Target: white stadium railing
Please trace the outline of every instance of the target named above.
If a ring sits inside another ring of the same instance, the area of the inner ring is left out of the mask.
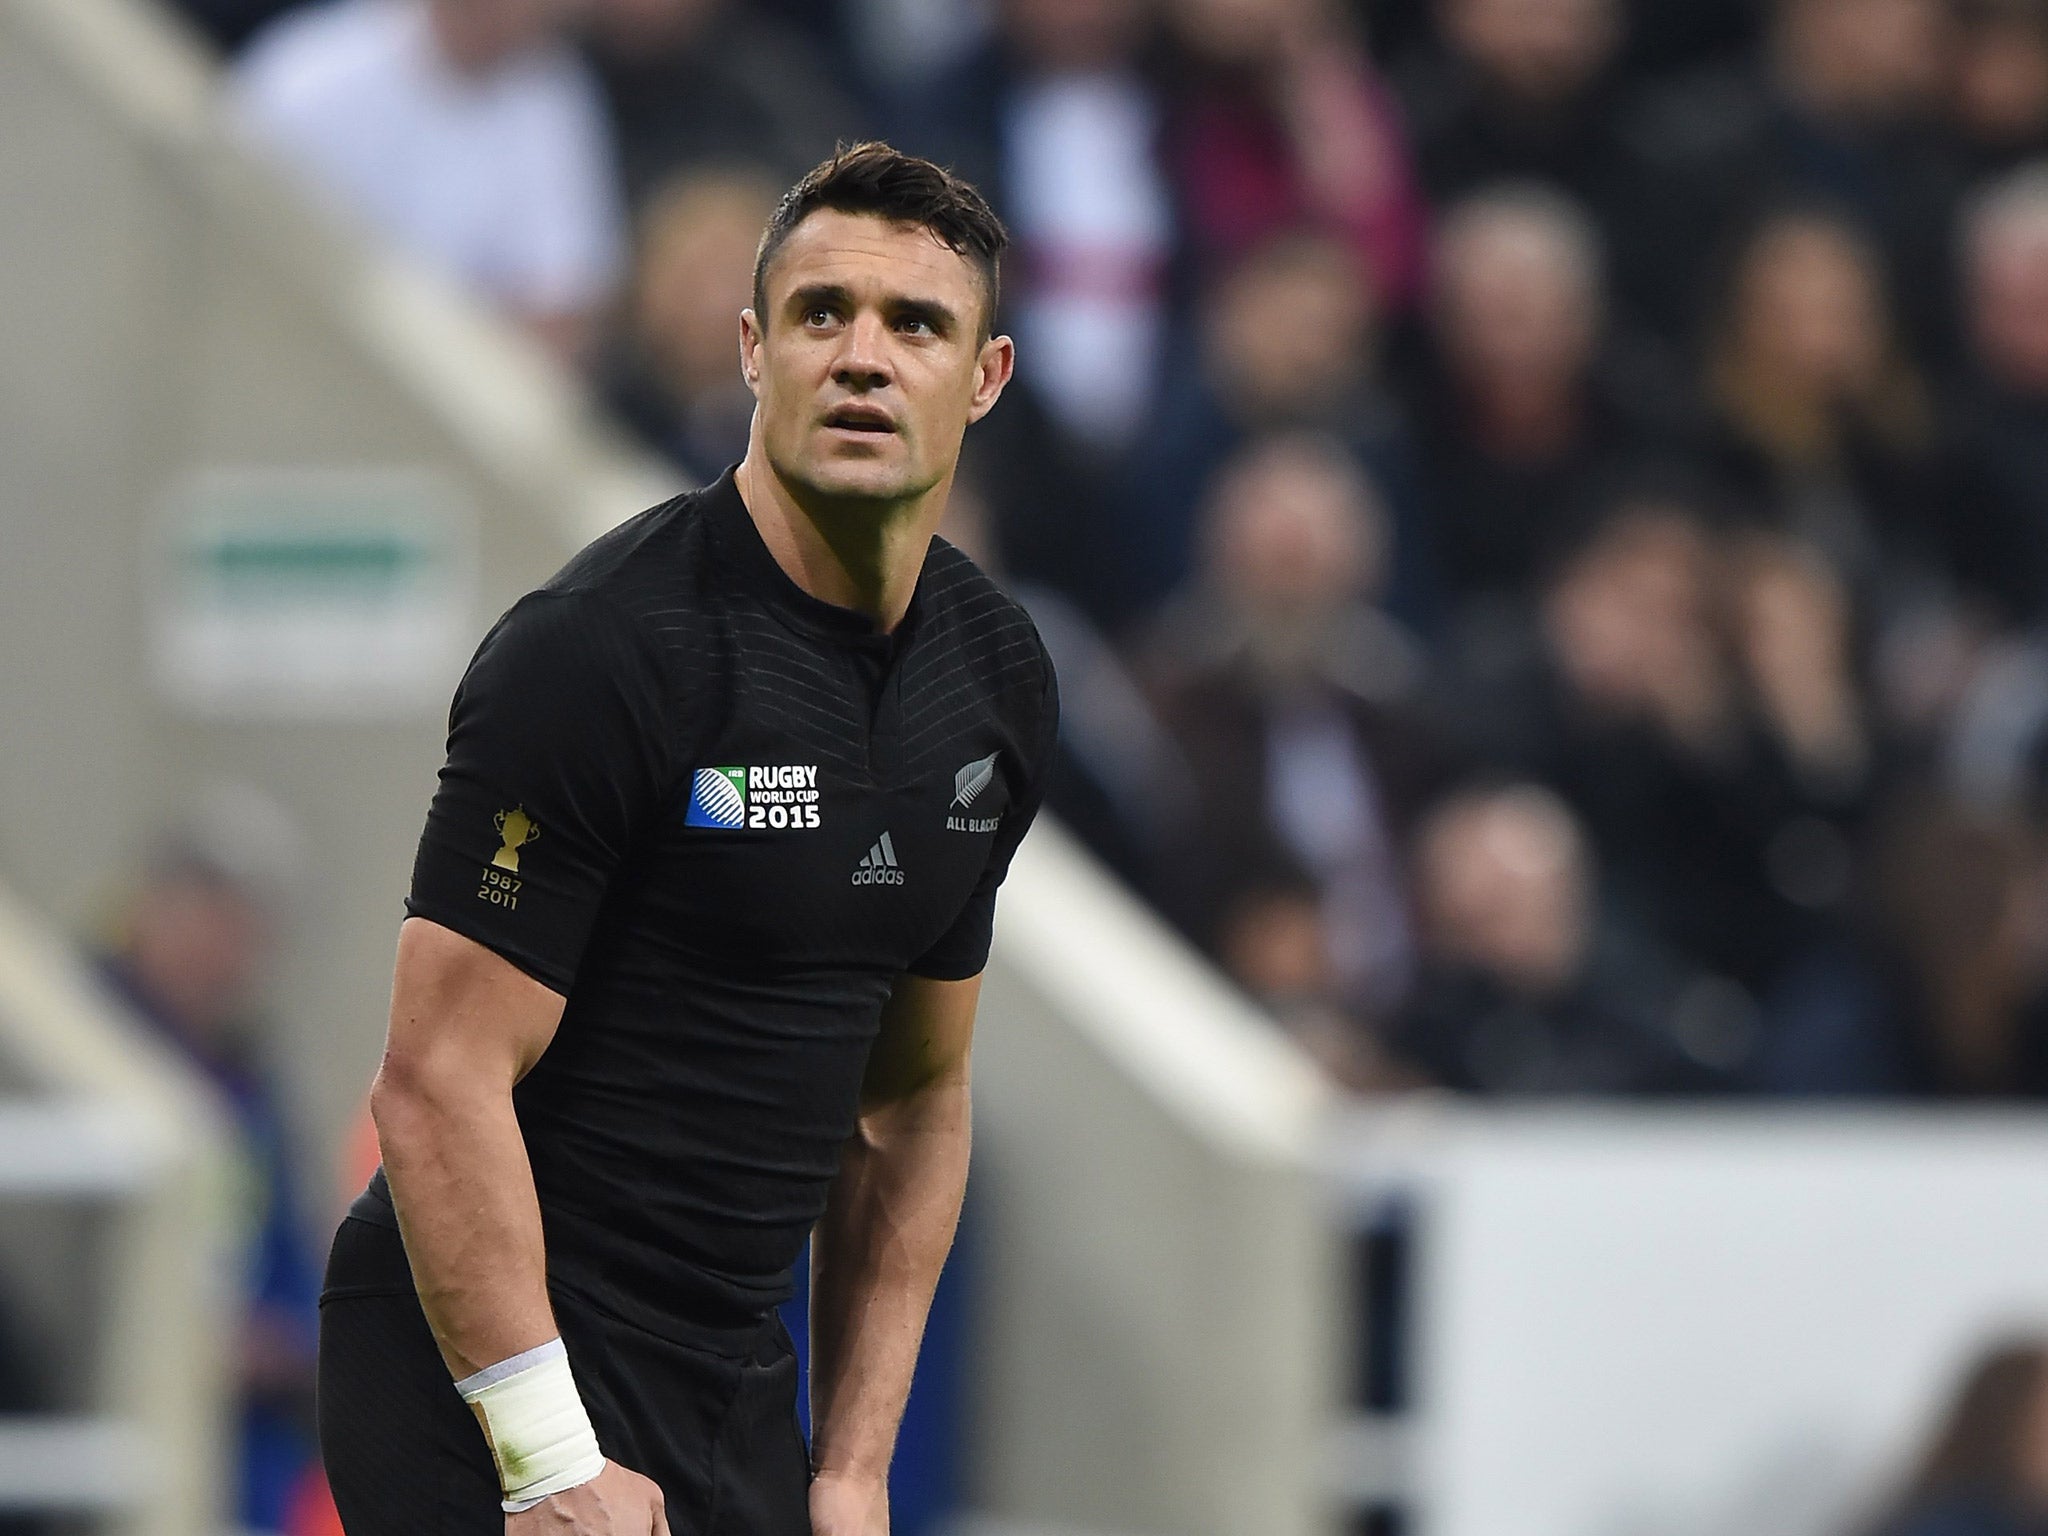
[[[1057,825],[1042,824],[1021,847],[1003,897],[975,1049],[976,1190],[991,1260],[981,1266],[971,1465],[978,1508],[1046,1528],[1185,1536],[1310,1536],[1329,1527],[1320,1459],[1345,1357],[1338,1259],[1317,1153],[1332,1097],[1295,1049],[1095,865]]]
[[[0,1417],[0,1509],[98,1517],[94,1528],[123,1536],[217,1536],[223,1527],[236,1251],[234,1181],[219,1108],[191,1071],[138,1030],[98,989],[65,943],[40,928],[13,899],[0,892],[0,1061],[11,1090],[0,1102],[0,1207],[29,1216],[60,1209],[86,1215],[96,1229],[93,1273],[74,1273],[74,1245],[13,1242],[0,1248],[0,1271],[26,1326],[69,1312],[60,1330],[83,1341],[85,1359],[69,1362],[80,1411]]]

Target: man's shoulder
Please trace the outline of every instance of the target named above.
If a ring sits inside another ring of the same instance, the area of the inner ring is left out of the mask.
[[[570,711],[604,699],[629,699],[646,720],[690,720],[725,674],[713,595],[719,584],[703,579],[693,496],[681,496],[646,510],[591,542],[549,580],[527,591],[498,619],[472,659],[457,702],[503,693],[529,700],[539,691],[550,692]]]
[[[706,577],[710,556],[701,490],[683,493],[637,514],[589,543],[530,596],[536,599],[557,599],[584,615],[584,623],[608,626],[633,639],[645,654],[664,658],[665,665],[688,659],[692,671],[701,670],[719,605],[720,583]]]
[[[950,625],[972,634],[1028,636],[1035,646],[1038,634],[1027,610],[959,547],[936,535],[928,551],[920,595],[935,614],[942,614]]]
[[[675,595],[698,584],[692,579],[707,556],[704,537],[705,520],[701,515],[705,490],[690,490],[650,507],[594,538],[573,556],[541,589],[554,592],[597,592],[631,607],[637,601]]]
[[[1051,658],[1028,611],[962,551],[944,539],[935,537],[928,554],[919,600],[928,607],[926,619],[943,643],[989,687],[1000,693],[1034,697],[1051,692],[1053,683]]]

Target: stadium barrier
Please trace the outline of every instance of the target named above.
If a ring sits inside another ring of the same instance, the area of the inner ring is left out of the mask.
[[[2048,1331],[2048,1123],[2036,1112],[1794,1106],[1475,1106],[1427,1100],[1357,1111],[1334,1126],[1325,1154],[1357,1234],[1402,1232],[1402,1262],[1377,1271],[1395,1297],[1360,1298],[1355,1310],[1391,1317],[1405,1400],[1388,1413],[1356,1409],[1333,1436],[1329,1466],[1336,1490],[1354,1508],[1396,1505],[1431,1536],[1573,1536],[1622,1530],[1648,1536],[1830,1536],[1861,1527],[1906,1469],[1975,1351],[2007,1330]]]
[[[208,1087],[104,997],[65,942],[40,928],[14,898],[0,891],[0,1068],[7,1078],[0,1116],[0,1266],[13,1325],[33,1331],[59,1358],[37,1362],[52,1374],[53,1411],[0,1417],[0,1510],[87,1519],[107,1536],[220,1536],[224,1523],[238,1233],[234,1175],[221,1112]]]
[[[1337,1363],[1346,1357],[1335,1230],[1317,1155],[1331,1097],[1298,1051],[1112,882],[1060,828],[1043,824],[1020,849],[1004,896],[976,1043],[977,1198],[997,1237],[979,1276],[983,1355],[973,1364],[975,1506],[995,1516],[1056,1527],[1178,1536],[1306,1536],[1329,1529],[1321,1458],[1338,1395]]]

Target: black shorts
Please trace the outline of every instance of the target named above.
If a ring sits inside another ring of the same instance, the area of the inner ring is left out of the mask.
[[[342,1223],[333,1245],[321,1302],[318,1378],[319,1431],[324,1464],[347,1536],[504,1536],[504,1519],[495,1469],[479,1425],[455,1389],[420,1308],[398,1231],[352,1217]],[[601,1448],[608,1458],[654,1479],[663,1489],[672,1536],[808,1536],[808,1456],[796,1418],[797,1366],[786,1331],[771,1320],[750,1357],[732,1358],[656,1336],[557,1293],[553,1298],[561,1334]]]

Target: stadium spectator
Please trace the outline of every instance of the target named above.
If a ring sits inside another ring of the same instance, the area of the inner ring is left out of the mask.
[[[1875,254],[1855,228],[1819,211],[1786,211],[1763,221],[1742,246],[1708,351],[1705,388],[1714,421],[1711,448],[1715,472],[1748,520],[1790,531],[1821,548],[1836,565],[1874,585],[1886,560],[1927,564],[1933,445],[1932,406],[1920,379],[1899,348]]]
[[[1853,655],[1853,627],[1848,590],[1815,547],[1779,537],[1754,536],[1734,540],[1728,551],[1726,571],[1730,643],[1758,729],[1792,777],[1818,804],[1859,800],[1876,773],[1876,749]],[[1813,889],[1808,906],[1835,905],[1845,894],[1846,879],[1831,877],[1831,896]],[[1781,872],[1781,886],[1795,873],[1788,865]]]
[[[112,990],[211,1081],[235,1121],[245,1168],[247,1261],[244,1271],[245,1305],[236,1346],[241,1404],[237,1501],[240,1522],[251,1531],[278,1531],[313,1462],[312,1395],[317,1274],[301,1222],[285,1105],[260,1055],[255,996],[276,937],[276,922],[297,836],[276,806],[253,793],[222,788],[207,797],[185,826],[159,850],[123,910],[99,965]]]
[[[233,89],[244,121],[288,160],[398,244],[505,307],[564,357],[578,356],[616,276],[621,238],[609,141],[599,101],[586,71],[554,34],[567,0],[341,0],[284,17],[258,39],[239,64]]]
[[[1403,412],[1379,379],[1377,310],[1370,289],[1341,241],[1300,230],[1272,236],[1210,287],[1202,316],[1185,343],[1199,355],[1169,370],[1157,413],[1132,453],[1125,491],[1115,511],[1124,612],[1143,611],[1185,580],[1192,564],[1199,505],[1216,471],[1246,442],[1261,432],[1309,429],[1341,442],[1370,474],[1395,523],[1389,602],[1412,622],[1426,622],[1435,596],[1422,538],[1417,463]]]
[[[1006,391],[1001,408],[974,426],[967,439],[1010,574],[1061,592],[1104,629],[1121,634],[1128,624],[1137,594],[1127,585],[1118,531],[1124,515],[1116,479],[1099,454],[1061,429],[1035,391],[1014,388]]]
[[[1788,201],[1817,201],[1844,209],[1877,245],[1896,280],[1914,353],[1924,361],[1942,356],[1951,322],[1949,226],[1955,179],[1937,127],[1948,51],[1944,0],[1774,0],[1768,42],[1758,60],[1714,67],[1668,88],[1634,126],[1658,187],[1628,281],[1639,302],[1673,341],[1690,341],[1704,318],[1701,302],[1730,236],[1765,208]]]
[[[1987,602],[2007,622],[2024,622],[2048,615],[2048,164],[2024,168],[1986,190],[1964,224],[1969,329],[1976,367],[1967,389],[1958,391],[1946,430],[1943,517],[1948,567],[1964,591]]]
[[[597,372],[600,389],[620,417],[695,484],[707,484],[744,453],[755,404],[739,369],[739,316],[752,303],[754,247],[779,194],[774,184],[748,171],[706,171],[683,174],[651,199],[641,217],[635,270],[623,311],[624,326],[604,350]]]
[[[1461,792],[1432,811],[1419,831],[1414,859],[1421,962],[1417,985],[1385,1036],[1388,1053],[1430,1081],[1462,1091],[1509,1094],[1630,1094],[1709,1090],[1723,1085],[1747,1048],[1751,1025],[1738,992],[1682,970],[1599,913],[1590,849],[1570,809],[1549,790],[1526,783]]]
[[[1464,667],[1469,735],[1480,757],[1558,788],[1588,825],[1612,898],[1659,941],[1692,964],[1736,980],[1763,1002],[1794,965],[1839,939],[1854,875],[1851,854],[1871,789],[1859,696],[1849,671],[1846,603],[1806,608],[1834,596],[1823,570],[1790,550],[1755,556],[1748,576],[1683,504],[1631,497],[1618,504],[1547,584],[1532,644],[1473,650]],[[1789,619],[1780,611],[1788,590],[1797,612]]]
[[[1890,1513],[1871,1527],[1868,1536],[2037,1536],[2048,1527],[2048,1343],[2027,1336],[1999,1342],[1984,1350],[1966,1371],[1915,1472]]]
[[[1437,734],[1423,706],[1422,656],[1412,638],[1373,603],[1384,578],[1387,524],[1372,488],[1340,446],[1306,434],[1256,439],[1226,466],[1209,498],[1203,566],[1196,583],[1162,614],[1147,669],[1195,783],[1192,811],[1161,862],[1157,884],[1166,907],[1200,943],[1215,953],[1243,897],[1271,871],[1299,869],[1314,883],[1338,988],[1349,1006],[1368,1008],[1389,1004],[1405,982],[1410,950],[1397,849],[1407,826],[1446,772]]]
[[[759,14],[759,7],[722,0],[585,0],[586,54],[598,77],[616,135],[622,182],[629,204],[635,207],[681,172],[708,166],[752,165],[783,186],[832,153],[836,141],[866,138],[864,114],[808,37]]]
[[[1012,233],[1015,254],[1005,275],[1006,321],[1033,364],[1026,381],[1060,429],[1101,451],[1121,448],[1145,418],[1159,370],[1175,236],[1170,190],[1157,154],[1162,106],[1146,57],[1153,20],[1145,0],[1005,0],[989,44],[940,79],[907,92],[898,102],[898,143],[952,166],[988,192]]]
[[[1406,310],[1420,293],[1426,211],[1417,187],[1398,107],[1333,0],[1176,0],[1170,10],[1183,53],[1175,106],[1168,129],[1167,155],[1196,257],[1207,271],[1225,267],[1275,233],[1307,225],[1339,235],[1348,243],[1383,308]]]
[[[2014,818],[1932,801],[1901,811],[1883,836],[1875,861],[1880,922],[1876,943],[1879,1011],[1895,1091],[1927,1096],[1999,1097],[2048,1095],[2048,978],[2042,968],[2042,858],[2037,834]]]
[[[2023,815],[2038,826],[2048,827],[2048,636],[2035,629],[2023,636],[1999,635],[1981,647],[1967,684],[1948,719],[1941,780],[1963,804],[1998,812]]]
[[[1582,529],[1600,486],[1676,432],[1677,413],[1660,384],[1604,341],[1604,264],[1596,230],[1582,208],[1556,192],[1527,183],[1481,192],[1447,212],[1437,238],[1433,319],[1434,354],[1419,388],[1418,429],[1435,558],[1448,591],[1458,600],[1525,587],[1546,560]]]
[[[1610,249],[1621,250],[1636,233],[1649,195],[1642,161],[1629,138],[1625,105],[1631,89],[1612,69],[1622,25],[1615,0],[1438,0],[1439,29],[1445,44],[1410,59],[1400,75],[1419,173],[1431,200],[1440,207],[1501,181],[1538,180],[1569,193],[1593,213]]]
[[[1427,1079],[1385,1052],[1377,1035],[1347,998],[1337,964],[1334,941],[1315,879],[1297,865],[1281,861],[1269,868],[1246,871],[1219,924],[1215,956],[1222,967],[1338,1085],[1363,1093],[1429,1086]]]
[[[2048,7],[2039,0],[1957,0],[1952,69],[1948,85],[1949,116],[1966,175],[1974,179],[2009,170],[2048,150]]]

